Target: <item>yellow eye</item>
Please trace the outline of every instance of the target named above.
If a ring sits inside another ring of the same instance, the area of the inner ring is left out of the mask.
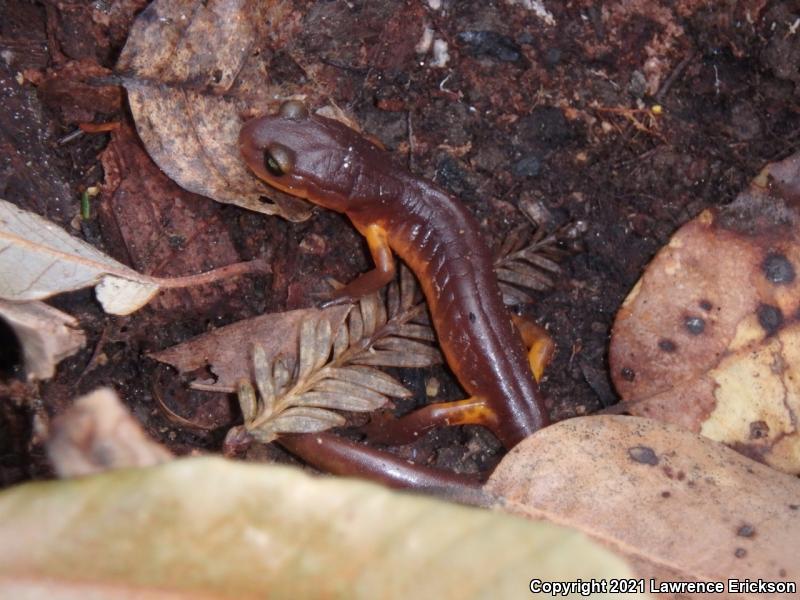
[[[264,154],[264,166],[269,173],[277,177],[284,175],[292,171],[294,164],[294,154],[287,148],[278,144],[272,144],[265,149]]]

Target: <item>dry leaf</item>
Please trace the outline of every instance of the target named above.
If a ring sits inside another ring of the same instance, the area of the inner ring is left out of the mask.
[[[139,424],[121,403],[116,393],[111,388],[102,388],[77,399],[72,407],[53,422],[47,442],[48,454],[58,476],[63,478],[94,474],[113,469],[150,466],[169,461],[174,457],[167,449],[151,440],[144,432]]]
[[[79,329],[77,320],[71,316],[41,302],[11,302],[0,300],[0,316],[13,330],[22,349],[25,368],[28,380],[51,378],[55,372],[56,365],[62,360],[74,354],[85,345],[85,334]]]
[[[308,318],[326,318],[336,330],[346,317],[349,310],[348,306],[335,306],[323,310],[313,309],[303,309],[281,313],[268,314],[238,322],[212,331],[162,351],[148,355],[154,359],[171,365],[184,374],[208,369],[214,381],[193,381],[192,388],[227,393],[236,392],[239,380],[251,378],[251,357],[250,352],[254,345],[260,345],[266,350],[266,359],[271,361],[280,356],[290,357],[296,355],[301,322]]]
[[[189,193],[167,177],[148,156],[132,126],[125,123],[111,133],[111,139],[101,154],[104,178],[96,213],[107,246],[139,273],[162,277],[169,277],[221,267],[241,260],[232,238],[235,227],[220,219],[222,206],[209,199]],[[154,314],[147,321],[156,327],[165,320],[173,321],[183,315],[212,317],[218,308],[235,314],[253,283],[244,278],[227,278],[214,284],[161,292],[149,305]]]
[[[800,265],[800,191],[800,154],[768,166],[747,190],[726,208],[707,210],[681,228],[654,259],[617,314],[610,349],[611,378],[631,413],[675,423],[727,444],[744,453],[787,472],[800,473],[800,327],[794,319],[800,309],[800,280],[795,276]]]
[[[244,420],[244,430],[263,444],[273,441],[282,433],[312,433],[344,425],[346,420],[334,411],[371,412],[385,405],[391,397],[408,397],[412,394],[392,377],[379,370],[363,366],[356,366],[358,357],[370,353],[371,341],[344,339],[340,342],[342,350],[334,350],[334,341],[342,329],[345,338],[349,338],[347,324],[342,324],[335,332],[326,318],[306,317],[300,325],[298,358],[294,373],[287,377],[288,371],[280,357],[270,364],[262,346],[256,346],[253,353],[254,378],[258,391],[258,396],[249,382],[241,381],[238,393]],[[234,428],[229,435],[240,440],[239,428]],[[351,316],[359,307],[351,309]]]
[[[47,598],[265,598],[507,598],[526,598],[531,578],[558,581],[607,577],[630,577],[631,571],[623,561],[581,534],[545,523],[530,523],[516,517],[393,492],[362,482],[314,478],[290,468],[236,463],[214,458],[183,459],[153,468],[123,470],[75,480],[28,484],[0,492],[0,596],[14,598],[42,597],[46,590]],[[612,598],[601,594],[592,598]]]
[[[94,286],[97,297],[106,312],[119,315],[129,314],[142,307],[161,289],[198,285],[221,278],[263,269],[264,265],[260,262],[240,263],[198,275],[176,278],[159,278],[142,275],[106,255],[92,246],[72,236],[64,230],[41,216],[21,209],[9,202],[0,199],[0,298],[13,301],[40,300],[64,292]]]
[[[433,340],[433,331],[419,322],[425,306],[419,302],[417,287],[409,270],[402,265],[400,279],[387,286],[386,293],[367,296],[354,306],[335,306],[323,310],[303,309],[265,315],[223,327],[149,356],[171,365],[184,373],[209,369],[214,381],[194,381],[192,388],[210,391],[235,392],[241,379],[251,379],[251,350],[255,344],[263,346],[267,362],[280,358],[294,366],[300,347],[301,323],[325,318],[330,324],[333,335],[331,358],[334,364],[396,366],[428,366],[441,362],[441,355],[432,344],[415,344],[415,340]],[[409,344],[407,349],[376,351],[372,348],[377,344],[399,347],[403,339]]]
[[[800,534],[800,482],[794,477],[782,474],[738,454],[722,445],[672,425],[635,417],[599,416],[570,419],[544,429],[519,444],[501,461],[484,490],[502,497],[502,509],[537,519],[542,518],[583,531],[632,559],[641,576],[663,580],[716,581],[727,582],[728,578],[800,582],[800,555],[797,551]],[[788,597],[780,594],[727,594],[708,595],[721,598],[769,598]]]
[[[306,85],[296,82],[286,86],[273,83],[270,59],[278,57],[302,26],[302,20],[292,10],[291,2],[243,2],[239,0],[213,0],[199,4],[193,0],[156,0],[141,13],[132,28],[115,70],[122,74],[130,105],[141,139],[160,168],[185,189],[224,202],[267,214],[277,214],[294,221],[306,220],[312,212],[309,204],[269,187],[248,171],[239,154],[238,137],[244,114],[256,115],[275,108],[281,100],[295,94],[308,98],[311,104],[327,95],[324,90],[316,90],[311,78]],[[262,202],[262,196],[276,203]],[[292,61],[287,53],[282,61]]]

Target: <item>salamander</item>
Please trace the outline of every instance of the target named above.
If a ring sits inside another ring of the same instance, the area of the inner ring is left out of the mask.
[[[443,354],[462,386],[472,397],[444,408],[429,410],[427,415],[450,424],[477,423],[488,426],[508,449],[547,424],[548,416],[521,339],[506,310],[493,269],[492,257],[475,218],[456,198],[432,182],[420,178],[395,165],[388,152],[340,122],[310,113],[302,103],[290,100],[281,106],[279,113],[250,120],[241,129],[238,146],[247,165],[259,177],[277,189],[346,215],[366,240],[376,267],[336,292],[333,302],[351,302],[380,288],[395,276],[394,252],[412,269],[421,284]]]

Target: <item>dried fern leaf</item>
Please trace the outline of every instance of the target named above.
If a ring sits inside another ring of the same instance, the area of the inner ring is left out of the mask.
[[[534,303],[534,297],[523,290],[512,285],[500,281],[499,284],[503,297],[504,304],[508,306],[512,306],[526,304]]]
[[[381,300],[379,294],[370,294],[359,301],[359,308],[362,316],[363,328],[362,337],[371,337],[374,333],[379,324],[379,312],[378,305]],[[380,324],[385,323],[385,319]]]
[[[394,331],[399,337],[422,340],[432,342],[436,342],[436,337],[433,331],[429,325],[422,325],[414,323],[406,323],[397,327]]]
[[[555,273],[561,273],[561,266],[555,261],[544,255],[541,250],[530,247],[521,251],[516,255],[513,256],[514,259],[522,258],[534,264],[540,268]]]
[[[401,351],[375,351],[363,354],[357,357],[353,360],[353,364],[409,368],[418,368],[431,366],[442,362],[441,355],[437,349],[431,347],[430,351],[427,355],[415,354],[411,354]]]
[[[339,358],[349,346],[350,337],[349,335],[347,326],[340,326],[338,329],[334,338],[333,349],[332,353],[334,360]]]
[[[334,380],[349,383],[378,392],[387,396],[402,398],[411,397],[411,392],[401,385],[392,377],[384,372],[370,367],[358,366],[353,365],[341,368],[328,368],[330,380]]]
[[[256,392],[252,385],[248,381],[244,380],[238,383],[237,390],[238,399],[245,422],[252,421],[257,414],[258,404]]]
[[[533,271],[529,272],[523,269],[518,265],[514,265],[515,269],[509,268],[500,268],[496,269],[496,273],[499,280],[524,287],[536,290],[545,290],[552,286],[552,280],[543,274]]]
[[[364,337],[364,329],[362,315],[360,308],[356,310],[351,310],[347,320],[349,337],[351,343],[360,340]]]
[[[382,406],[386,400],[385,395],[371,389],[346,381],[331,379],[324,379],[317,384],[314,389],[315,392],[329,392],[338,394],[340,396],[349,396],[364,399],[374,403],[376,407]]]
[[[332,411],[313,407],[294,407],[287,410],[273,420],[270,428],[276,433],[309,433],[322,431],[334,427],[343,426],[346,422],[344,417]]]
[[[379,395],[377,401],[372,398],[366,398],[361,395],[354,395],[350,392],[344,393],[339,392],[317,391],[311,391],[305,393],[297,398],[295,405],[331,409],[340,411],[369,412],[381,407],[385,404],[386,398]]]

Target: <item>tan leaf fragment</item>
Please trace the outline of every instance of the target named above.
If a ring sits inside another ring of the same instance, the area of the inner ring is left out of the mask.
[[[727,444],[753,458],[790,473],[800,473],[800,361],[800,325],[795,321],[800,307],[800,195],[800,154],[768,166],[733,203],[721,209],[707,210],[678,230],[665,248],[658,253],[624,303],[615,320],[610,348],[611,377],[629,412],[674,423]]]
[[[800,534],[800,480],[761,465],[716,442],[672,425],[638,417],[598,416],[571,419],[543,429],[521,443],[502,460],[484,489],[503,498],[500,508],[536,519],[544,519],[581,530],[629,558],[637,567],[639,577],[727,583],[728,579],[800,582],[800,554],[796,551]],[[748,594],[726,593],[693,597],[744,598],[782,598],[786,594]]]
[[[291,468],[238,463],[214,458],[179,459],[153,468],[120,470],[80,479],[28,484],[0,492],[0,597],[27,598],[46,587],[49,598],[195,598],[218,599],[249,598],[413,598],[464,599],[529,597],[528,582],[533,577],[554,581],[631,576],[632,572],[621,559],[582,534],[546,523],[532,523],[512,516],[394,492],[362,482],[314,478]],[[612,598],[602,594],[592,598]]]
[[[52,423],[47,443],[48,455],[58,476],[64,478],[94,474],[113,469],[151,466],[172,460],[173,456],[167,449],[151,440],[143,430],[138,422],[122,404],[115,391],[110,388],[101,388],[75,400],[71,408]]]
[[[184,287],[203,284],[221,278],[264,269],[264,265],[259,261],[239,263],[197,275],[173,278],[160,278],[143,275],[110,257],[39,215],[19,208],[10,202],[0,199],[0,298],[13,301],[42,300],[60,293],[95,286],[98,299],[108,313],[119,315],[130,314],[145,305],[160,289]]]
[[[116,67],[117,72],[124,74],[123,80],[138,132],[150,155],[163,171],[182,187],[190,191],[265,214],[275,214],[300,222],[310,216],[312,207],[307,203],[271,188],[248,171],[239,154],[238,137],[245,113],[251,116],[276,108],[280,100],[295,94],[315,93],[313,86],[293,85],[291,89],[272,84],[265,60],[291,41],[300,24],[289,3],[277,2],[243,2],[239,0],[213,0],[198,5],[194,0],[157,0],[144,9],[133,25]],[[275,202],[262,202],[262,196]]]
[[[26,373],[28,380],[37,380],[49,379],[54,375],[56,366],[60,361],[74,354],[85,345],[86,338],[83,332],[79,329],[77,320],[73,317],[41,302],[10,302],[0,299],[0,316],[13,330],[22,349]]]

